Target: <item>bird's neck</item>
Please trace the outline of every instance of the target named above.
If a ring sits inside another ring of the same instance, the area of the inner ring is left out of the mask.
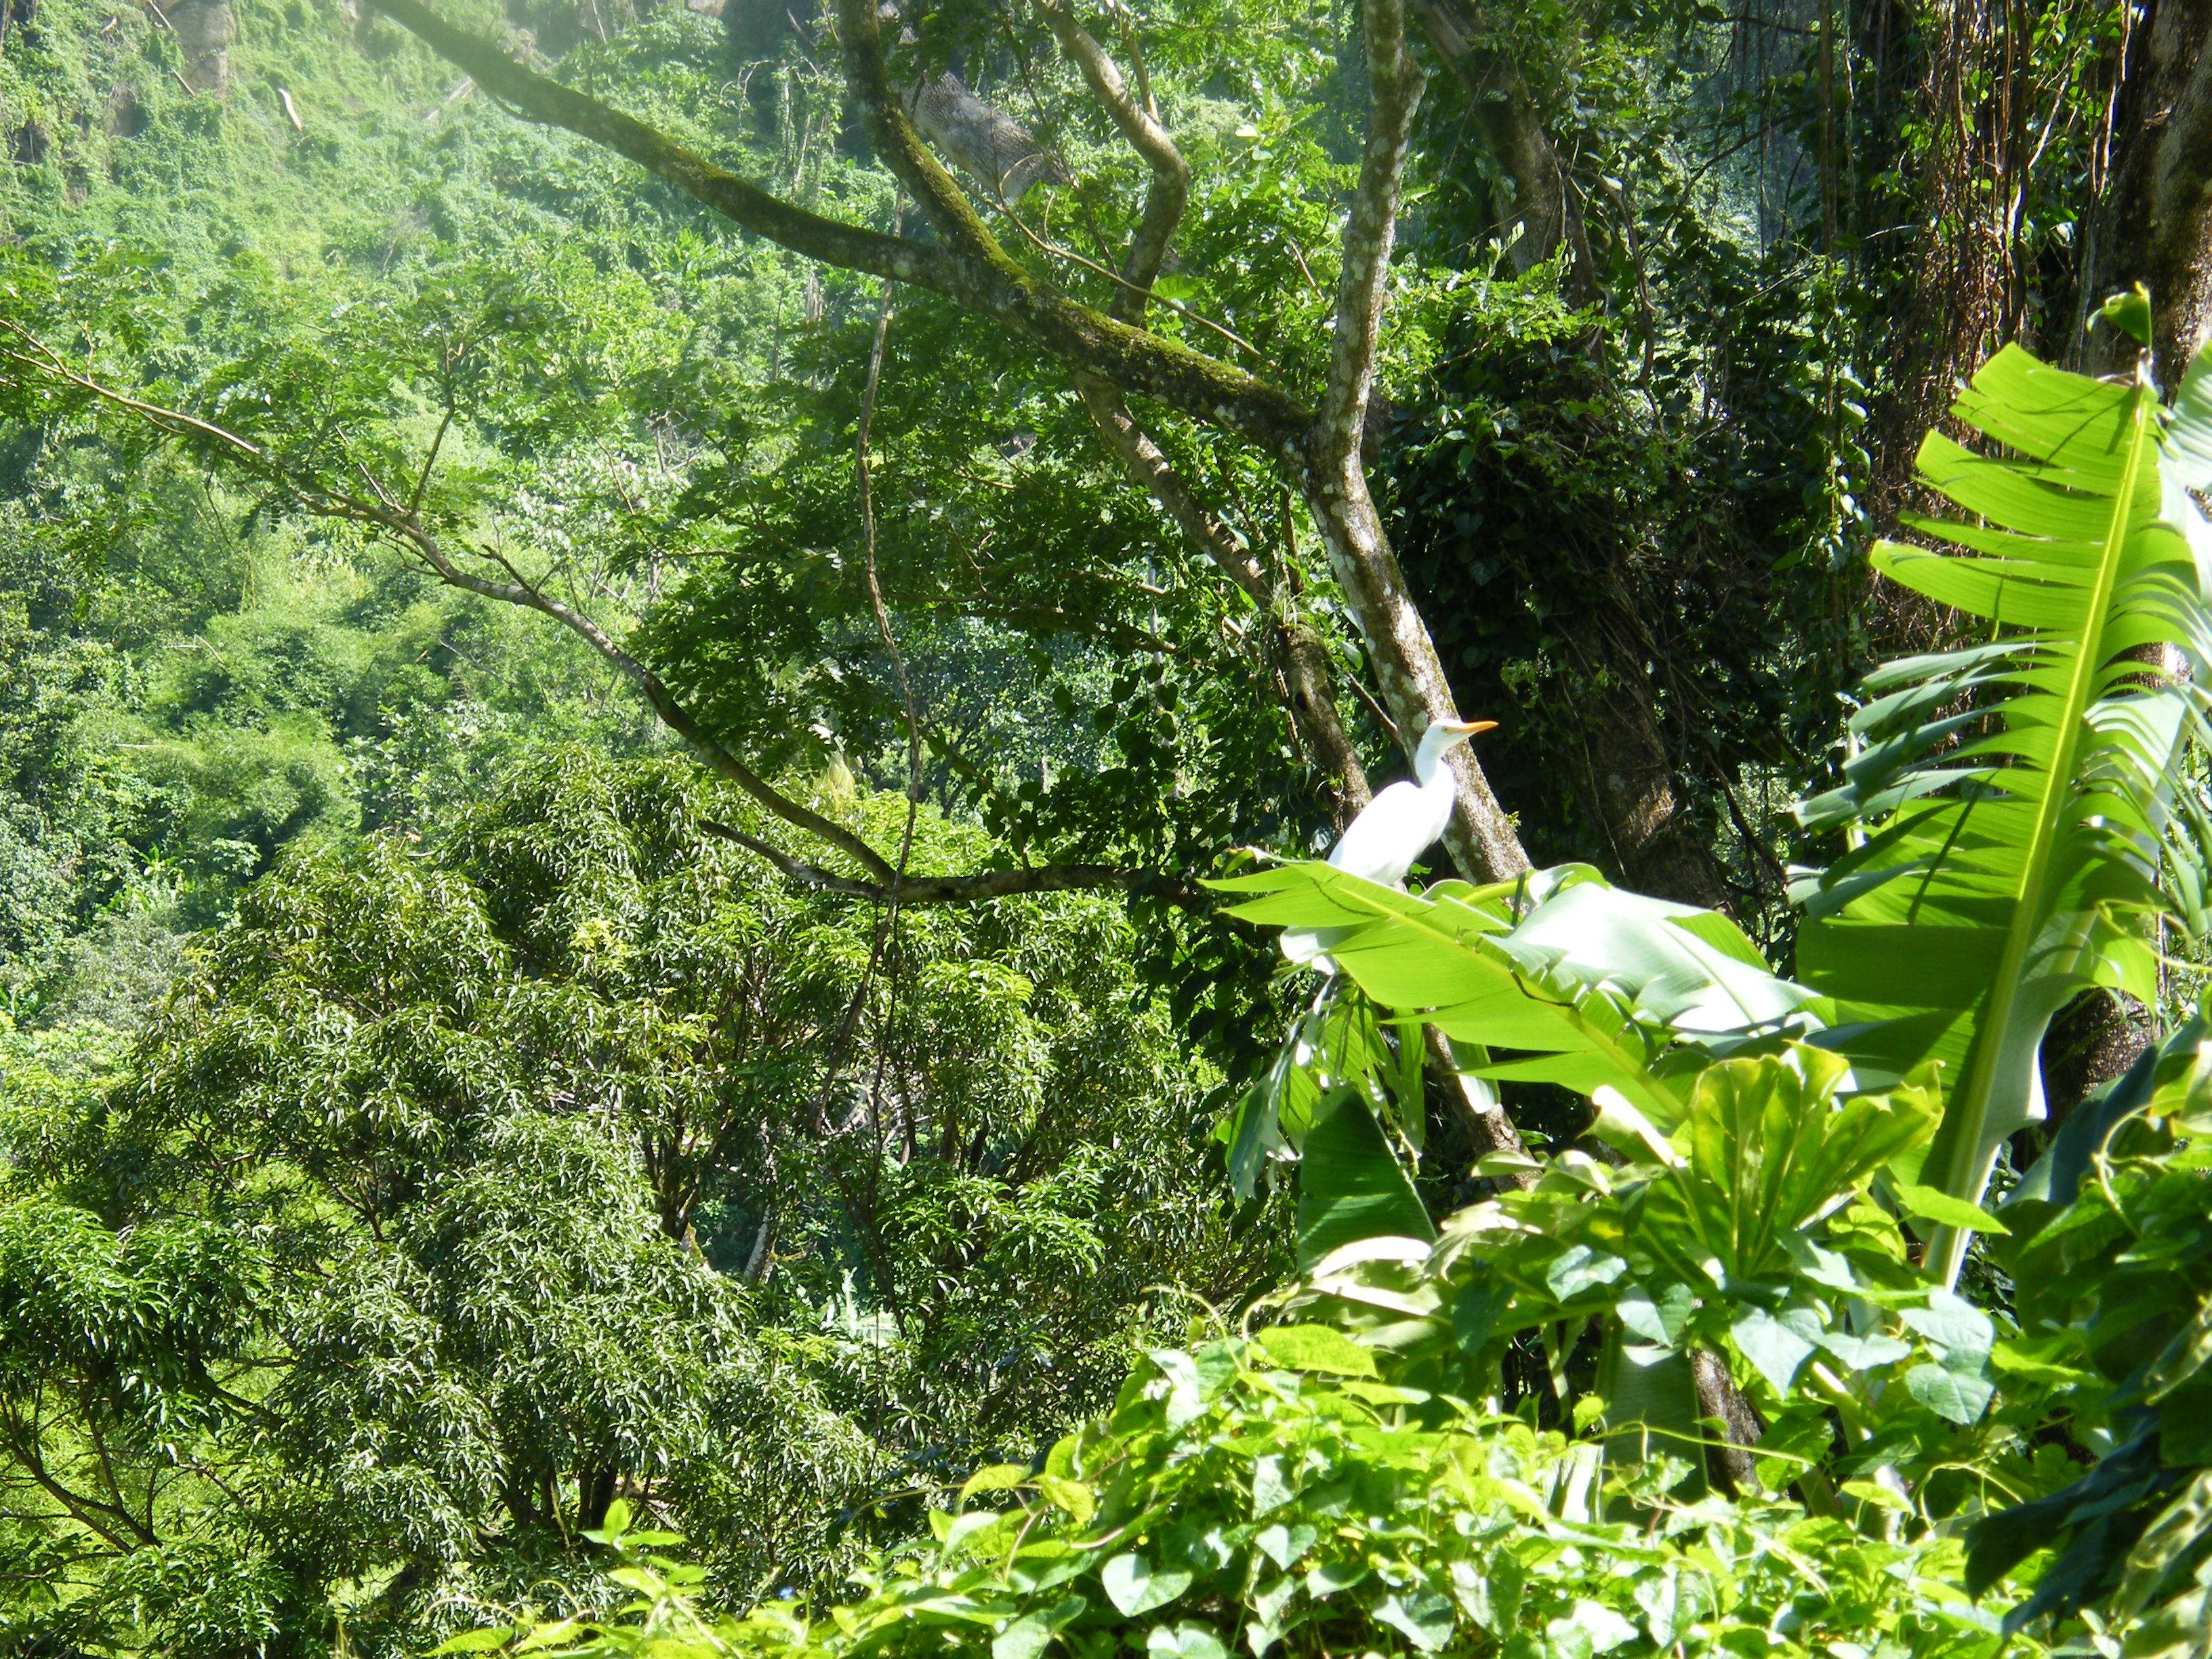
[[[1417,757],[1415,771],[1419,787],[1425,795],[1454,796],[1456,793],[1457,779],[1448,762],[1448,749],[1440,746],[1431,752],[1425,745]]]

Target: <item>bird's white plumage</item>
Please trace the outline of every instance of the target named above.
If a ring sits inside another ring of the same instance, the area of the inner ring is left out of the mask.
[[[1401,884],[1419,856],[1441,836],[1449,822],[1454,802],[1451,773],[1439,766],[1440,789],[1406,781],[1395,782],[1377,794],[1337,843],[1327,860],[1332,866],[1382,884]]]
[[[1379,793],[1346,830],[1328,858],[1331,866],[1384,885],[1401,885],[1421,855],[1439,839],[1449,824],[1456,798],[1456,779],[1446,759],[1449,749],[1491,723],[1433,720],[1425,732],[1415,757],[1416,781],[1394,783]],[[1338,929],[1286,928],[1280,937],[1281,948],[1289,958],[1330,974],[1336,966],[1326,953]]]

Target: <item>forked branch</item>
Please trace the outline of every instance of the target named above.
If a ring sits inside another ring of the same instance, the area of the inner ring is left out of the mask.
[[[1087,86],[1124,138],[1152,170],[1143,213],[1125,261],[1122,277],[1125,286],[1111,303],[1113,314],[1133,324],[1141,321],[1149,293],[1158,276],[1188,204],[1191,179],[1190,169],[1166,129],[1148,108],[1136,101],[1111,57],[1080,24],[1063,0],[1033,0],[1066,56],[1076,64]]]

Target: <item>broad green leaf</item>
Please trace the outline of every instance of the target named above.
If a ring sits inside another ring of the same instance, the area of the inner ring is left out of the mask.
[[[1812,993],[1773,975],[1734,926],[1715,915],[1613,889],[1584,866],[1567,866],[1528,877],[1518,919],[1506,908],[1516,888],[1474,889],[1447,882],[1417,897],[1313,862],[1286,865],[1212,884],[1243,899],[1231,913],[1256,922],[1317,929],[1351,928],[1329,946],[1343,971],[1373,1002],[1400,1015],[1419,1012],[1455,1042],[1510,1052],[1478,1069],[1485,1078],[1554,1082],[1587,1096],[1607,1087],[1649,1121],[1667,1128],[1679,1117],[1680,1102],[1651,1070],[1662,1050],[1676,1040],[1709,1040],[1801,1022]]]
[[[1307,1324],[1264,1328],[1255,1340],[1273,1362],[1287,1370],[1363,1378],[1377,1376],[1373,1352],[1338,1330],[1328,1327]]]
[[[1812,1356],[1820,1327],[1817,1319],[1807,1310],[1788,1310],[1778,1317],[1753,1307],[1738,1317],[1729,1330],[1739,1351],[1778,1395],[1787,1396],[1803,1363]]]
[[[1050,1644],[1054,1632],[1043,1613],[1029,1613],[1014,1621],[992,1640],[991,1659],[1035,1659]]]
[[[1145,1652],[1168,1659],[1227,1659],[1227,1650],[1218,1633],[1206,1626],[1191,1621],[1182,1621],[1174,1626],[1156,1627],[1147,1634]]]
[[[1982,1206],[1936,1188],[1901,1181],[1895,1185],[1899,1201],[1909,1214],[1955,1229],[2002,1235],[2009,1230]]]
[[[1657,1573],[1639,1580],[1633,1593],[1637,1606],[1645,1614],[1646,1626],[1653,1641],[1662,1650],[1673,1647],[1686,1628],[1705,1616],[1711,1607],[1711,1591],[1702,1573],[1682,1565],[1670,1565]]]
[[[1257,1519],[1290,1503],[1296,1493],[1285,1457],[1272,1452],[1255,1459],[1252,1479],[1252,1515]]]
[[[507,1646],[516,1634],[513,1626],[499,1626],[459,1632],[428,1651],[431,1656],[455,1653],[484,1652]]]
[[[1135,1617],[1169,1604],[1188,1589],[1194,1577],[1189,1570],[1179,1567],[1154,1570],[1143,1554],[1130,1551],[1111,1558],[1101,1571],[1101,1585],[1115,1607],[1126,1617]]]
[[[2146,1399],[2156,1403],[2182,1386],[2212,1361],[2212,1299],[2200,1304],[2194,1316],[2159,1356],[2145,1380]]]
[[[2155,1000],[2154,963],[2139,931],[2153,917],[2196,923],[2158,884],[2163,866],[2187,893],[2207,890],[2203,849],[2172,834],[2181,747],[2201,738],[2212,624],[2191,541],[2203,539],[2197,506],[2163,478],[2156,399],[2147,385],[2112,385],[2054,369],[2008,346],[1978,371],[1951,413],[1993,447],[1984,455],[1932,433],[1920,450],[1921,482],[1969,516],[1906,521],[1938,549],[1884,543],[1873,562],[1889,578],[1986,625],[1994,640],[1897,664],[1869,677],[1842,786],[1800,809],[1808,824],[1855,826],[1858,844],[1817,878],[1800,883],[1799,976],[1829,998],[1830,1041],[1871,1081],[1934,1060],[1946,1066],[1943,1116],[1914,1180],[1964,1205],[1978,1201],[1998,1143],[2041,1111],[2038,1050],[2051,1018],[2080,991],[2102,984]],[[1929,1256],[1946,1283],[1956,1275],[1968,1222],[1929,1215],[1938,1224]],[[2201,449],[2202,414],[2178,416],[2167,447],[2179,465]],[[2170,647],[2197,672],[2169,681],[2141,672],[2146,647]]]
[[[1934,1092],[1922,1079],[1877,1093],[1844,1094],[1848,1069],[1840,1057],[1795,1043],[1780,1054],[1725,1061],[1700,1073],[1676,1141],[1684,1152],[1682,1164],[1654,1185],[1645,1206],[1644,1241],[1687,1280],[1701,1277],[1705,1261],[1717,1261],[1729,1279],[1753,1278],[1784,1270],[1800,1242],[1796,1235],[1844,1202],[1883,1166],[1923,1141],[1937,1115]]]
[[[1994,1395],[1994,1386],[1984,1378],[1961,1372],[1944,1364],[1924,1363],[1905,1372],[1905,1383],[1913,1398],[1948,1420],[1968,1426],[1978,1419]]]
[[[2150,1522],[2129,1553],[2124,1575],[2113,1599],[2113,1613],[2121,1619],[2132,1618],[2149,1604],[2168,1572],[2212,1531],[2212,1468],[2200,1468]]]
[[[1346,1091],[1340,1093],[1308,1133],[1300,1162],[1297,1225],[1299,1264],[1308,1268],[1343,1245],[1366,1238],[1397,1236],[1433,1240],[1434,1230],[1407,1175],[1366,1105]]]
[[[1050,1503],[1068,1513],[1079,1525],[1088,1523],[1096,1513],[1097,1501],[1092,1489],[1080,1480],[1042,1474],[1036,1480],[1039,1492]]]
[[[1676,1347],[1644,1346],[1621,1341],[1617,1332],[1609,1338],[1599,1363],[1597,1386],[1604,1396],[1604,1419],[1611,1431],[1607,1440],[1607,1457],[1626,1465],[1654,1456],[1696,1456],[1692,1449],[1701,1437],[1699,1405],[1689,1354]]]
[[[1617,1302],[1613,1311],[1627,1330],[1650,1344],[1670,1347],[1677,1346],[1695,1310],[1696,1297],[1689,1285],[1678,1281],[1667,1284],[1655,1299],[1643,1286],[1632,1286]]]
[[[1911,1345],[1890,1337],[1877,1335],[1861,1336],[1837,1331],[1824,1331],[1815,1339],[1819,1346],[1851,1370],[1870,1370],[1906,1358],[1913,1352]]]
[[[959,1497],[962,1503],[976,1495],[1013,1490],[1030,1480],[1030,1473],[1024,1466],[1012,1464],[995,1464],[979,1468],[960,1487]]]
[[[1623,1258],[1578,1244],[1571,1247],[1547,1266],[1545,1272],[1546,1285],[1560,1302],[1566,1303],[1587,1291],[1612,1284],[1628,1270],[1628,1263]]]
[[[1048,1647],[1054,1635],[1085,1613],[1087,1604],[1080,1595],[1066,1595],[1048,1607],[1033,1609],[1016,1620],[994,1639],[991,1659],[1034,1659]]]
[[[1264,1528],[1254,1537],[1254,1545],[1285,1572],[1311,1548],[1318,1539],[1316,1530],[1309,1525],[1285,1526],[1279,1523]]]
[[[1374,1616],[1381,1622],[1401,1632],[1421,1652],[1433,1652],[1442,1648],[1451,1637],[1455,1620],[1451,1601],[1432,1591],[1417,1589],[1391,1593],[1374,1607]]]
[[[1988,1316],[1954,1293],[1939,1289],[1930,1292],[1926,1306],[1900,1309],[1898,1317],[1927,1341],[1948,1364],[1978,1364],[1990,1353],[1996,1332]]]

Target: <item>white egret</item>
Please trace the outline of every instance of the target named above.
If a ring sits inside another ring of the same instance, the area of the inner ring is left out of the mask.
[[[1415,861],[1441,837],[1450,819],[1456,797],[1456,777],[1446,760],[1451,748],[1496,726],[1495,720],[1435,720],[1425,729],[1414,757],[1415,781],[1398,781],[1378,793],[1340,838],[1327,860],[1331,866],[1384,885],[1401,885]],[[1280,935],[1281,948],[1290,959],[1334,974],[1336,966],[1324,952],[1344,930],[1289,928]]]

